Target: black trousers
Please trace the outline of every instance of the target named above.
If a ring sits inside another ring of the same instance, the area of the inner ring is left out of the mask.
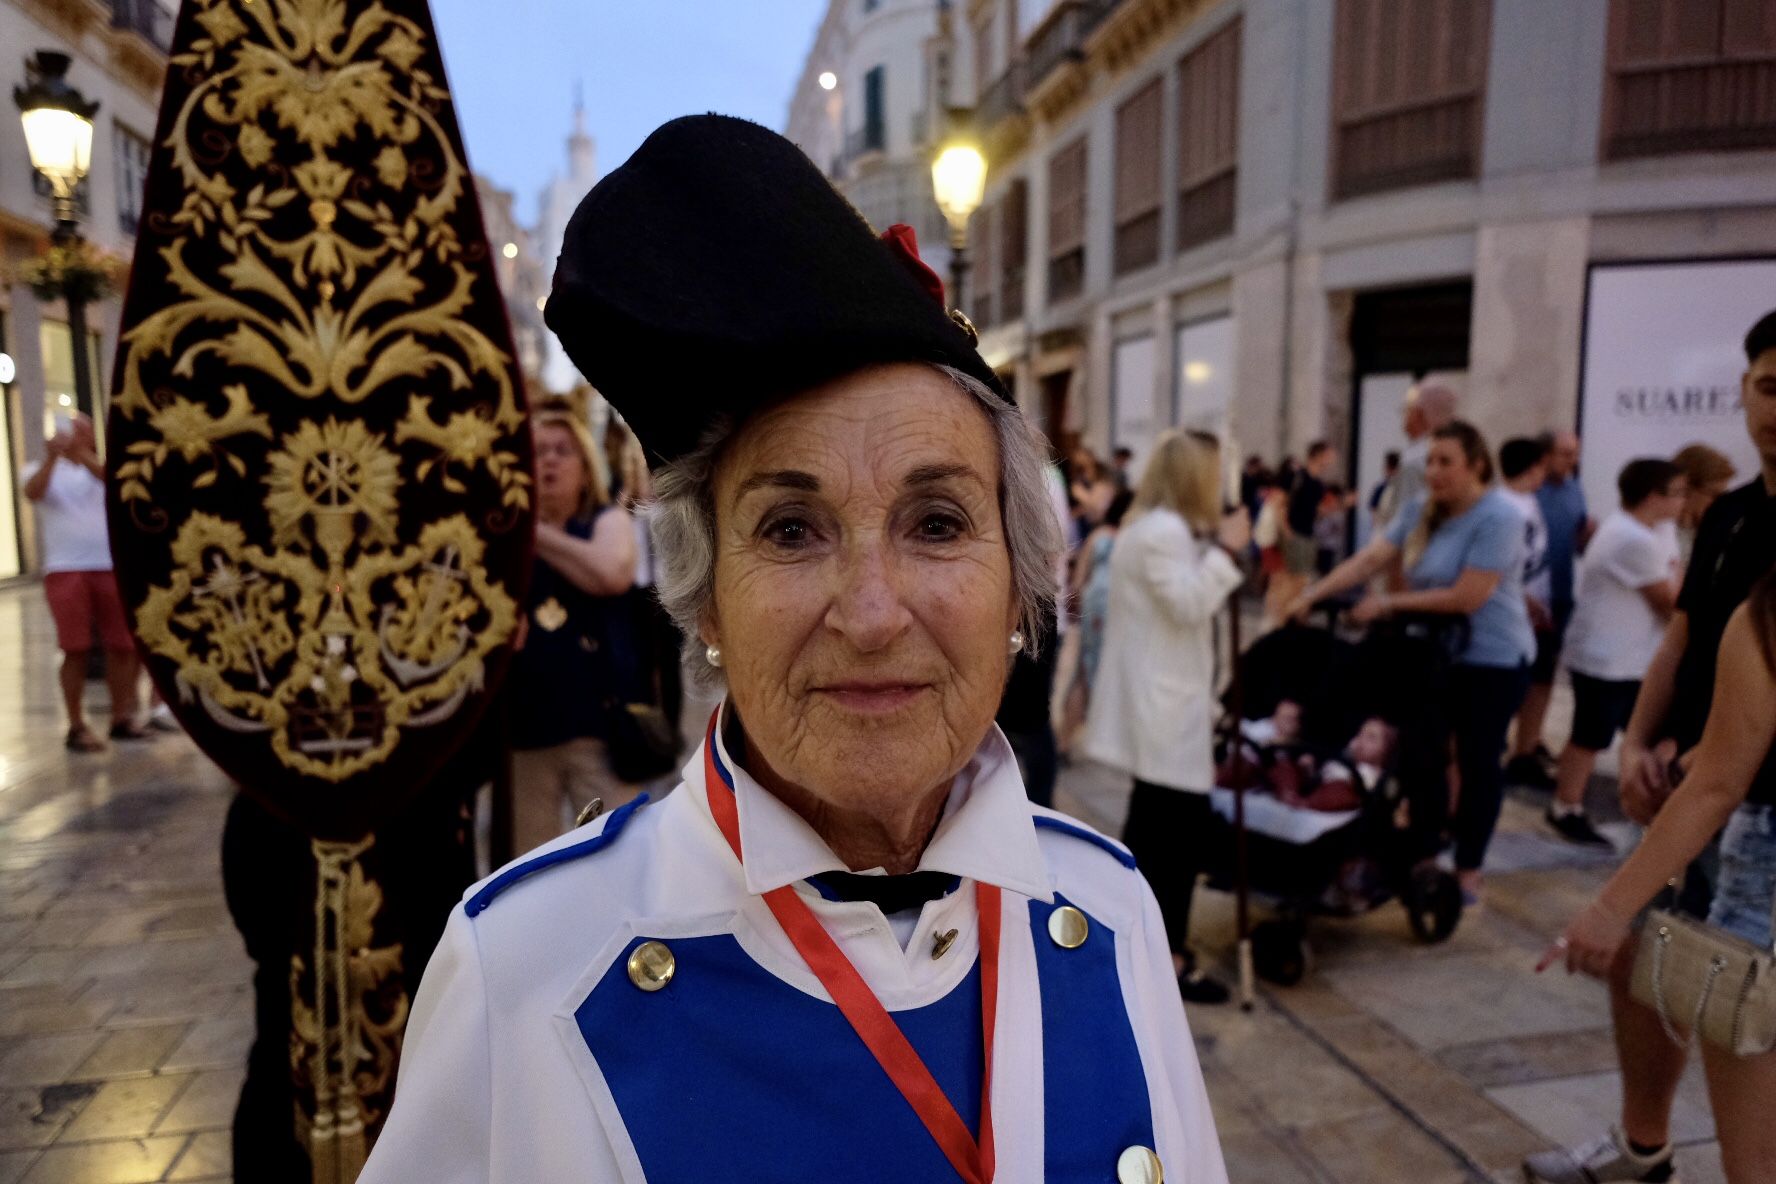
[[[1058,746],[1048,710],[1058,661],[1058,642],[1052,613],[1045,621],[1036,659],[1031,659],[1026,651],[1017,656],[995,718],[1018,758],[1028,798],[1039,805],[1051,806],[1058,772]]]
[[[1213,828],[1212,810],[1207,794],[1169,788],[1135,779],[1122,837],[1154,892],[1165,924],[1170,950],[1184,957],[1188,965],[1193,959],[1188,947],[1190,913],[1197,876],[1205,867]]]
[[[1461,664],[1451,672],[1452,712],[1457,767],[1462,779],[1454,826],[1456,868],[1467,871],[1481,867],[1501,810],[1503,790],[1501,764],[1509,725],[1521,706],[1530,684],[1531,672],[1528,666],[1507,669]]]

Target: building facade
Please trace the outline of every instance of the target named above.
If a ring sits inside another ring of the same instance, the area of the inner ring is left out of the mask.
[[[1462,412],[1493,439],[1576,423],[1588,285],[1596,268],[1655,260],[1718,260],[1776,254],[1776,0],[965,0],[974,49],[975,116],[989,159],[988,193],[970,234],[980,246],[968,311],[983,328],[982,349],[1056,443],[1141,449],[1167,425],[1203,426],[1272,461],[1318,437],[1349,445],[1364,485],[1396,435],[1400,403],[1412,380],[1437,372],[1463,392]]]
[[[550,347],[556,342],[543,321],[543,310],[549,290],[552,262],[546,267],[536,244],[536,236],[522,225],[515,212],[515,195],[477,173],[475,183],[496,277],[504,300],[518,364],[531,400],[552,389],[545,379]]]
[[[950,260],[947,225],[934,200],[930,169],[936,146],[949,129],[949,109],[970,104],[974,89],[968,33],[950,0],[830,0],[792,97],[784,133],[810,156],[878,231],[900,222],[914,227],[924,260],[945,276]]]
[[[70,55],[69,82],[100,105],[95,118],[91,169],[82,186],[80,233],[95,247],[127,268],[134,242],[175,10],[173,0],[0,0],[0,86],[8,108],[0,114],[0,580],[35,569],[37,549],[33,517],[19,490],[23,471],[41,458],[56,415],[77,410],[73,347],[62,301],[40,301],[17,276],[18,270],[46,248],[54,220],[47,182],[33,170],[11,90],[26,83],[26,60],[42,49]],[[121,291],[87,308],[95,406],[82,407],[102,423],[121,309]]]
[[[598,180],[595,142],[586,129],[583,103],[575,102],[573,130],[567,141],[566,170],[554,175],[539,194],[537,224],[533,239],[538,260],[543,272],[542,281],[545,296],[549,288],[568,222],[581,201]],[[545,342],[546,358],[542,373],[547,390],[566,393],[585,382],[566,355],[559,342],[550,333]]]

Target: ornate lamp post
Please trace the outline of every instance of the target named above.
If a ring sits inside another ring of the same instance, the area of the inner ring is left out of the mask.
[[[51,246],[74,252],[83,244],[78,228],[77,188],[90,168],[95,115],[100,103],[88,100],[65,80],[71,59],[64,53],[40,50],[27,64],[27,85],[14,88],[32,164],[52,185],[55,219]],[[87,292],[84,282],[65,282],[59,291],[66,304],[78,410],[93,416],[95,403],[85,311]]]
[[[950,286],[952,307],[964,309],[967,266],[967,238],[968,220],[982,202],[987,166],[983,153],[972,140],[954,133],[941,148],[932,165],[933,188],[937,204],[949,223],[951,234]]]

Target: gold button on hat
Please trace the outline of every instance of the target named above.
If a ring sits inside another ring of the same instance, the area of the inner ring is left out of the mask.
[[[1157,1154],[1150,1148],[1134,1146],[1126,1149],[1118,1158],[1116,1171],[1118,1184],[1163,1184],[1164,1178],[1163,1166]]]
[[[1056,945],[1066,949],[1078,948],[1086,942],[1089,932],[1089,923],[1084,913],[1073,906],[1063,906],[1051,912],[1048,922],[1049,935]]]
[[[632,983],[641,990],[648,992],[659,991],[670,983],[676,971],[675,957],[666,945],[658,941],[648,941],[636,948],[631,954],[627,962],[627,972]]]

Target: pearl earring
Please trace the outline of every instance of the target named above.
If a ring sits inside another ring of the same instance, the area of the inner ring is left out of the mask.
[[[719,668],[722,664],[722,654],[719,647],[714,644],[707,646],[705,654],[706,660],[710,666]]]
[[[1015,654],[1019,653],[1023,648],[1025,644],[1025,639],[1023,634],[1019,631],[1014,630],[1010,635],[1009,640],[1009,647],[1010,653]]]

